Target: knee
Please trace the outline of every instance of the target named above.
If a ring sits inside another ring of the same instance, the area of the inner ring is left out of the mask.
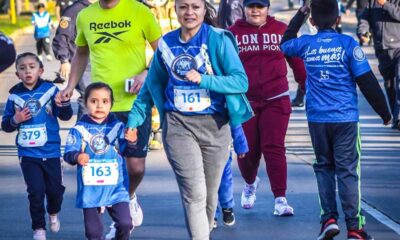
[[[85,224],[85,235],[87,239],[92,240],[102,240],[102,233],[103,229],[101,227],[101,230],[98,226],[92,225]]]
[[[43,191],[41,190],[30,190],[28,193],[28,198],[30,201],[31,202],[38,202],[42,203],[44,201],[45,193],[43,189]]]
[[[128,161],[127,167],[128,173],[130,177],[140,176],[144,175],[145,169],[145,163],[144,158],[134,158],[130,157],[132,158],[127,158],[127,163]]]
[[[116,229],[120,231],[125,233],[129,233],[133,228],[133,226],[131,218],[127,218],[129,219],[123,219],[115,223],[115,225]]]

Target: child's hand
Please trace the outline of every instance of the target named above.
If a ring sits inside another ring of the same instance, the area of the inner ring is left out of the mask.
[[[67,96],[60,93],[62,92],[59,92],[55,97],[55,102],[58,107],[62,107],[62,103],[64,102],[68,102],[70,100],[69,96]]]
[[[32,118],[32,116],[28,108],[24,108],[20,111],[18,108],[16,111],[13,118],[16,123],[19,124],[28,120]]]
[[[86,166],[89,161],[90,158],[88,154],[84,153],[80,153],[78,156],[77,160],[78,164],[82,166]]]
[[[194,69],[190,70],[190,71],[186,73],[185,78],[187,80],[193,83],[200,84],[201,80],[201,74],[195,70]]]
[[[237,157],[241,159],[245,157],[246,154],[244,153],[242,154],[238,154]]]
[[[136,143],[137,141],[137,129],[126,128],[125,133],[125,139],[130,143]]]

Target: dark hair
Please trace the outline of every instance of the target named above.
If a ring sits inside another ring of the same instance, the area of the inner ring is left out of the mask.
[[[45,5],[43,3],[39,3],[37,6],[37,10],[39,10],[41,8],[45,8]]]
[[[101,89],[103,88],[109,91],[110,93],[111,102],[111,106],[113,106],[114,102],[114,98],[113,91],[109,85],[105,83],[101,82],[94,82],[96,83],[92,83],[86,87],[84,94],[84,100],[85,106],[87,103],[87,99],[88,101],[89,96],[93,90]]]
[[[312,0],[311,3],[311,15],[318,29],[327,29],[331,28],[335,24],[339,14],[338,5],[337,1],[335,0]]]
[[[218,27],[217,15],[217,11],[216,10],[208,1],[204,0],[203,0],[205,4],[206,13],[205,14],[204,22],[209,25],[216,27]]]
[[[39,63],[39,67],[43,69],[44,67],[42,62],[38,57],[37,55],[31,52],[26,52],[22,53],[18,55],[17,54],[15,66],[17,70],[18,68],[18,64],[21,59],[27,57],[32,57],[36,60],[35,61]]]

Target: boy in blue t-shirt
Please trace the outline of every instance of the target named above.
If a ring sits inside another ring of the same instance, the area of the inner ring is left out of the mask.
[[[321,208],[321,231],[318,239],[331,239],[339,233],[337,222],[338,215],[335,197],[336,183],[335,175],[337,179],[338,189],[346,221],[348,239],[374,239],[364,231],[365,220],[361,212],[360,173],[360,151],[359,118],[356,83],[371,106],[383,120],[384,125],[388,125],[392,119],[382,91],[372,71],[360,46],[352,37],[337,33],[334,29],[338,21],[338,5],[336,0],[313,0],[311,4],[311,16],[310,22],[317,27],[318,31],[317,35],[303,35],[297,39],[296,35],[306,15],[310,10],[306,5],[300,9],[291,21],[281,43],[281,49],[289,57],[303,57],[307,72],[306,91],[306,111],[309,124],[309,129],[316,158],[313,166],[317,180]]]
[[[6,132],[18,131],[16,139],[19,160],[23,175],[27,188],[29,203],[29,208],[32,221],[33,237],[34,240],[41,240],[46,239],[45,197],[47,201],[47,205],[46,209],[49,215],[49,227],[52,232],[58,232],[60,228],[60,222],[57,215],[61,208],[62,201],[65,188],[62,184],[62,171],[59,129],[59,124],[57,118],[64,120],[69,120],[73,114],[69,99],[63,99],[58,89],[53,83],[40,79],[43,72],[43,64],[35,54],[27,52],[17,56],[16,61],[17,76],[22,81],[10,89],[10,95],[7,101],[1,124],[1,128]]]
[[[45,10],[45,6],[43,3],[39,3],[37,7],[37,12],[33,13],[32,16],[31,21],[33,26],[34,25],[35,26],[34,35],[36,42],[37,53],[40,60],[42,60],[42,52],[44,51],[46,55],[46,59],[50,61],[52,60],[52,56],[50,54],[50,38],[51,30],[50,32],[51,21],[51,17],[49,13]]]

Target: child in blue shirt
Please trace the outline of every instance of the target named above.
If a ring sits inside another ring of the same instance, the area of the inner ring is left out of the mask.
[[[58,88],[52,83],[44,80],[40,78],[43,72],[43,64],[35,54],[27,52],[17,56],[16,61],[17,77],[23,81],[11,88],[9,97],[6,104],[1,126],[5,132],[9,132],[18,131],[16,142],[22,171],[27,188],[30,213],[32,221],[32,229],[34,230],[33,239],[39,240],[46,239],[46,228],[44,199],[47,198],[47,211],[49,215],[50,229],[53,232],[59,232],[60,224],[57,214],[60,211],[65,188],[62,184],[62,175],[59,127],[57,117],[63,120],[69,120],[72,116],[72,110],[69,99],[63,99],[59,92]]]
[[[67,139],[64,157],[65,161],[73,165],[78,164],[77,177],[77,187],[76,208],[83,208],[83,212],[85,227],[85,234],[87,239],[103,239],[103,226],[100,208],[106,207],[114,223],[116,230],[115,239],[125,240],[129,239],[130,232],[133,227],[129,208],[128,179],[125,161],[121,155],[126,146],[126,142],[124,138],[124,124],[117,119],[115,115],[110,113],[114,100],[112,89],[105,83],[97,82],[89,85],[85,90],[84,99],[88,114],[82,116],[74,128],[71,129]]]
[[[316,158],[313,167],[317,180],[321,210],[321,220],[322,226],[318,239],[331,239],[339,233],[339,228],[337,224],[338,215],[335,196],[336,180],[346,222],[348,239],[374,239],[362,228],[365,224],[365,219],[361,212],[360,171],[360,159],[361,145],[359,129],[359,118],[356,83],[369,103],[382,119],[385,126],[391,122],[391,116],[382,91],[359,44],[352,37],[342,34],[338,34],[334,29],[339,20],[338,15],[339,10],[336,0],[313,0],[311,4],[311,17],[310,22],[317,27],[318,33],[314,35],[303,35],[297,39],[296,35],[305,17],[310,10],[308,7],[302,7],[291,21],[281,43],[281,49],[288,57],[303,57],[307,72],[306,89],[306,110],[311,138]]]
[[[34,33],[34,37],[36,41],[37,54],[38,54],[40,60],[42,60],[42,52],[44,51],[46,55],[46,59],[50,61],[52,60],[52,56],[50,54],[50,37],[51,17],[49,13],[45,10],[45,6],[43,3],[39,3],[37,7],[37,12],[33,13],[31,20],[32,23],[35,27]]]

